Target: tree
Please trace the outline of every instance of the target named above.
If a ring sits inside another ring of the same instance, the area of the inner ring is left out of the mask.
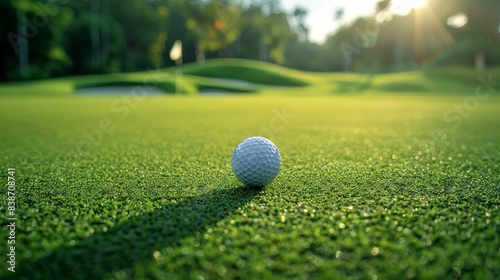
[[[344,9],[342,8],[337,8],[334,13],[334,19],[337,23],[340,28],[343,24],[343,21],[345,13]]]
[[[415,56],[420,63],[435,57],[442,57],[441,63],[456,63],[469,65],[474,64],[477,69],[483,69],[487,62],[491,65],[499,62],[497,52],[500,39],[498,30],[500,19],[500,7],[495,0],[458,0],[454,1],[436,0],[428,0],[428,4],[404,17],[404,26],[411,26],[410,32],[414,33],[413,41],[415,49]],[[451,18],[458,15],[464,15],[466,19],[466,24],[456,28],[447,23]],[[382,3],[390,5],[390,1],[380,1]],[[393,21],[390,20],[388,26]]]
[[[307,26],[305,24],[305,19],[308,13],[306,9],[302,7],[298,6],[293,12],[293,16],[294,16],[297,27],[296,28],[296,32],[300,41],[307,42],[309,41],[309,30]]]
[[[72,63],[68,73],[75,74],[102,73],[103,72],[118,72],[122,69],[121,64],[122,54],[125,47],[125,33],[120,24],[110,17],[101,16],[99,21],[101,26],[106,26],[106,28],[99,27],[97,30],[99,38],[106,38],[97,46],[93,46],[92,36],[88,35],[96,31],[91,18],[95,16],[91,14],[85,14],[72,21],[65,33],[65,46]],[[96,58],[100,63],[96,65]]]
[[[449,18],[459,13],[463,13],[467,18],[467,24],[458,30],[458,32],[451,30],[452,27],[447,26],[448,30],[454,33],[457,43],[463,45],[468,45],[467,49],[472,53],[475,69],[482,70],[486,65],[495,63],[496,54],[500,46],[500,35],[499,31],[500,15],[500,7],[497,0],[459,0],[453,1],[453,6],[449,1],[437,0],[429,0],[429,4],[444,26]]]
[[[54,6],[50,3],[43,3],[33,0],[22,0],[18,1],[8,0],[0,3],[0,8],[2,16],[0,20],[0,45],[2,56],[1,55],[4,66],[0,72],[0,80],[13,79],[42,78],[63,73],[65,68],[68,64],[68,58],[62,44],[62,31],[67,24],[71,21],[71,15],[70,11],[61,7]]]
[[[265,1],[254,3],[246,9],[244,16],[246,19],[246,24],[240,40],[246,49],[241,51],[244,53],[251,53],[251,56],[243,56],[247,58],[257,59],[263,61],[271,61],[281,63],[285,62],[284,50],[286,42],[293,37],[293,33],[288,23],[287,15],[281,10],[277,1]]]
[[[16,9],[12,1],[0,2],[0,13],[2,16],[0,19],[0,54],[1,52],[0,61],[2,67],[0,67],[0,81],[3,81],[14,76],[26,76],[21,73],[22,71],[20,65],[21,56],[18,43],[20,40],[12,35],[20,36],[17,31],[18,29],[18,16],[16,13]]]
[[[378,2],[377,1],[376,8],[376,13],[380,13],[388,10],[391,5],[392,1],[390,0],[382,0]]]
[[[305,42],[299,41],[297,35],[296,37],[287,41],[284,51],[285,61],[283,65],[287,67],[305,71],[309,71],[322,72],[335,70],[335,69],[330,61],[330,54],[324,46],[311,42]]]
[[[197,43],[197,53],[198,61],[204,61],[206,51],[219,51],[225,49],[237,39],[241,31],[241,24],[240,17],[241,11],[239,6],[228,1],[211,0],[208,2],[196,1],[191,5],[187,6],[188,19],[186,23],[187,27],[192,33],[196,39]]]
[[[269,58],[273,61],[279,63],[283,63],[285,59],[283,52],[286,43],[293,35],[287,20],[287,17],[285,13],[277,13],[269,15],[266,19],[266,26],[267,28],[263,30],[264,35],[263,39],[265,44],[269,47]]]
[[[124,71],[131,71],[139,69],[144,69],[161,65],[163,60],[163,53],[165,49],[165,42],[167,37],[165,24],[168,14],[168,10],[164,8],[154,8],[149,1],[141,0],[120,0],[120,5],[114,5],[109,15],[122,26],[124,32],[126,49],[122,53],[121,65]]]
[[[66,30],[66,44],[73,60],[70,72],[81,73],[94,73],[141,70],[162,65],[166,36],[166,22],[169,11],[159,1],[137,0],[120,0],[118,5],[115,0],[92,0],[90,1],[68,1],[66,6],[73,10],[75,20]],[[78,50],[81,54],[69,47],[80,45]]]

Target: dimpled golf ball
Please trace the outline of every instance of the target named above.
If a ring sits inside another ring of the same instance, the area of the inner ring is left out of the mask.
[[[264,186],[271,182],[278,174],[281,166],[281,157],[278,148],[269,140],[263,137],[250,137],[240,142],[234,151],[231,159],[232,169],[239,181],[248,186],[252,186],[256,187],[260,186]]]

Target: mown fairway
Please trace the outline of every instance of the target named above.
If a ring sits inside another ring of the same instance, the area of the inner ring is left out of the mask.
[[[172,97],[134,99],[76,97],[2,98],[0,102],[1,179],[6,180],[8,167],[16,167],[18,215],[16,243],[17,264],[15,276],[27,279],[96,279],[100,278],[217,279],[221,278],[354,279],[420,278],[431,279],[498,279],[500,272],[500,207],[500,98],[493,96],[481,103],[454,131],[453,124],[443,119],[443,113],[464,101],[464,96],[379,95],[296,97],[251,96],[182,98]],[[272,184],[261,190],[244,188],[231,173],[230,158],[234,148],[244,138],[258,134],[270,138],[280,149],[283,163],[281,172]],[[6,215],[6,203],[1,203],[0,214]],[[1,278],[14,275],[2,268]],[[3,241],[7,239],[7,231],[1,231]]]

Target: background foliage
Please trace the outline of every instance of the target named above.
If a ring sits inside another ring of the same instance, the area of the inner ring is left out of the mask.
[[[183,40],[184,62],[203,61],[212,58],[244,58],[276,63],[300,70],[315,71],[387,71],[419,68],[431,65],[458,65],[482,68],[500,64],[500,54],[497,50],[500,46],[500,5],[494,0],[459,0],[451,2],[443,0],[429,0],[425,7],[403,16],[391,13],[391,0],[381,0],[374,9],[373,15],[344,24],[321,45],[308,40],[309,29],[306,25],[307,9],[299,7],[292,11],[284,11],[279,1],[195,0],[191,1],[173,0],[99,0],[77,1],[5,0],[0,3],[0,48],[1,56],[0,81],[40,78],[80,74],[142,71],[147,68],[171,66],[173,62],[168,57],[169,50],[175,40]],[[450,24],[450,18],[457,15],[467,16],[467,24],[458,27]],[[343,13],[342,9],[332,12],[332,19],[325,19],[325,24],[333,24],[334,20],[342,21]]]

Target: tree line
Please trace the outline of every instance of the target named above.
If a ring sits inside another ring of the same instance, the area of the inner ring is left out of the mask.
[[[305,23],[307,8],[298,7],[292,11],[285,11],[278,0],[94,0],[79,1],[59,0],[5,0],[0,3],[0,45],[1,81],[16,80],[74,75],[137,71],[174,65],[168,56],[169,49],[177,39],[183,42],[184,62],[200,62],[212,58],[243,58],[271,62],[302,70],[313,71],[387,71],[416,68],[432,64],[446,64],[472,66],[479,68],[500,64],[499,40],[500,8],[496,0],[428,0],[429,4],[404,16],[393,14],[390,8],[395,1],[381,0],[374,9],[374,14],[343,25],[327,38],[323,45],[309,41],[309,28]],[[342,22],[343,9],[332,11],[332,19],[325,19],[325,24],[333,25],[333,21]]]

